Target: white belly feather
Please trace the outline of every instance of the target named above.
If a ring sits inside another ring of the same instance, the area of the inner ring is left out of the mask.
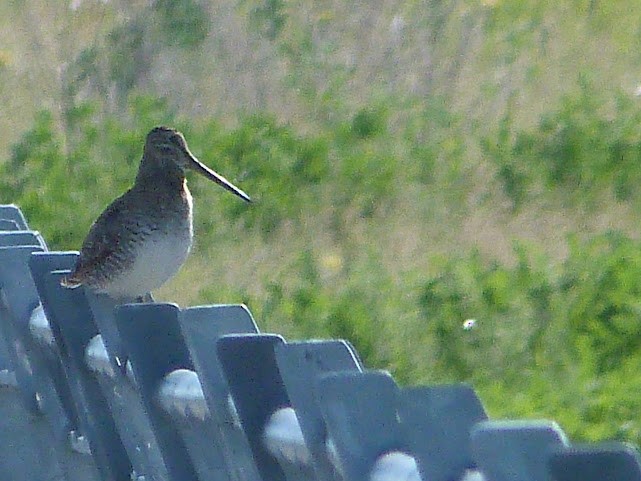
[[[104,291],[113,297],[138,297],[158,288],[175,275],[187,258],[192,244],[191,231],[182,236],[173,232],[159,236],[154,235],[149,237],[142,243],[138,247],[133,266],[120,274],[105,286]]]

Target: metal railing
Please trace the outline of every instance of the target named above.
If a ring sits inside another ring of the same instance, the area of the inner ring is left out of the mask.
[[[42,236],[30,229],[16,206],[0,206],[0,334],[4,342],[0,342],[0,479],[14,481],[208,481],[540,481],[641,480],[641,466],[636,449],[623,443],[571,444],[559,426],[546,420],[490,420],[474,390],[465,384],[400,388],[387,372],[366,370],[350,343],[340,340],[288,342],[276,334],[260,334],[250,312],[243,305],[217,305],[185,308],[163,303],[115,305],[111,299],[78,289],[61,288],[60,280],[76,262],[77,252],[49,252]]]

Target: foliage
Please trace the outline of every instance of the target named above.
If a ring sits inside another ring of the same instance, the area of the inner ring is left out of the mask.
[[[287,17],[284,0],[265,0],[252,7],[249,14],[250,22],[253,28],[272,41],[276,39],[284,28]]]
[[[423,325],[422,336],[426,344],[430,345],[434,356],[433,371],[436,377],[448,379],[473,379],[486,380],[510,377],[515,373],[529,371],[534,364],[541,363],[541,369],[554,363],[554,359],[544,357],[554,352],[546,339],[553,313],[554,276],[545,267],[545,259],[538,259],[523,246],[516,246],[517,263],[511,267],[484,260],[478,252],[471,253],[469,257],[447,259],[440,268],[438,275],[427,280],[421,288],[418,299]],[[477,322],[473,330],[465,330],[463,324],[466,319],[473,319]]]
[[[641,355],[641,347],[638,342],[641,335],[641,244],[616,232],[611,232],[595,239],[587,245],[573,240],[570,245],[571,250],[558,292],[563,298],[567,311],[563,313],[562,319],[566,320],[580,363],[600,376],[621,366],[627,359]]]
[[[641,180],[641,113],[633,97],[617,90],[608,96],[600,92],[588,80],[582,80],[576,93],[566,95],[560,102],[558,109],[545,114],[541,119],[536,129],[529,131],[514,129],[513,109],[508,109],[495,135],[482,141],[483,148],[497,164],[497,176],[506,194],[517,207],[528,199],[528,193],[552,190],[568,192],[579,204],[588,205],[600,199],[602,192],[610,194],[619,201],[633,201],[637,204],[640,200],[636,187]]]
[[[640,289],[641,243],[616,233],[608,233],[587,241],[571,240],[568,259],[554,272],[545,267],[550,262],[519,245],[516,250],[517,261],[512,268],[483,260],[477,252],[468,257],[448,259],[436,275],[425,282],[418,297],[423,329],[412,333],[412,340],[430,352],[430,380],[469,380],[492,400],[491,405],[502,415],[519,416],[550,412],[575,436],[593,439],[614,438],[639,440],[639,426],[629,412],[639,406],[636,397],[631,394],[627,372],[641,356],[640,336],[641,314],[639,307]],[[493,404],[514,394],[518,393],[521,406]],[[554,392],[556,383],[576,382],[576,389]],[[475,329],[463,330],[463,321],[469,318],[476,319]],[[535,400],[541,397],[545,400],[544,406]]]
[[[257,115],[245,118],[237,128],[225,133],[219,133],[216,143],[211,148],[223,169],[235,169],[240,172],[243,184],[252,194],[258,207],[248,212],[236,202],[226,202],[228,217],[232,219],[245,212],[243,219],[247,227],[257,226],[264,235],[271,233],[285,220],[295,220],[297,211],[303,200],[327,173],[329,167],[327,156],[328,147],[322,139],[305,139],[295,134],[291,128],[277,125],[273,118]]]
[[[208,15],[202,3],[196,0],[156,0],[153,5],[154,10],[158,13],[160,18],[164,37],[167,43],[185,48],[192,48],[197,47],[202,44],[208,34],[209,28]]]

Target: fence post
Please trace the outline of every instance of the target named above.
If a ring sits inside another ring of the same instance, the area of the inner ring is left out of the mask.
[[[85,347],[96,331],[90,320],[88,307],[81,290],[77,289],[70,290],[62,287],[59,282],[69,271],[63,270],[48,273],[38,281],[39,288],[54,335],[62,347],[61,358],[72,382],[72,392],[78,405],[83,434],[87,436],[93,458],[103,480],[128,480],[131,474],[132,466],[123,445],[122,439],[116,429],[109,407],[97,382],[85,363]],[[34,265],[51,261],[52,257],[40,255],[32,261]]]
[[[0,247],[23,246],[38,246],[46,250],[46,245],[44,240],[38,232],[34,231],[23,231],[18,230],[12,231],[0,232]]]
[[[345,480],[354,481],[370,481],[375,464],[381,456],[394,452],[400,453],[406,450],[397,417],[396,404],[398,387],[389,373],[378,371],[355,372],[349,371],[326,374],[318,380],[318,397],[322,412],[340,464],[340,472]],[[406,472],[417,471],[415,466],[406,466]]]
[[[87,309],[87,320],[95,325],[95,332],[100,334],[92,340],[92,349],[88,350],[86,360],[90,362],[93,373],[97,378],[113,412],[115,421],[137,475],[142,475],[153,481],[165,481],[171,478],[167,459],[161,449],[160,444],[149,418],[140,392],[129,372],[127,361],[128,357],[116,324],[114,309],[117,307],[117,302],[107,296],[84,289],[85,305]]]
[[[473,428],[470,438],[473,454],[479,468],[491,479],[497,481],[547,481],[549,477],[546,461],[551,450],[556,447],[567,446],[568,442],[564,433],[556,423],[548,421],[504,420],[500,421],[482,421]]]
[[[4,340],[0,344],[0,371],[2,374],[2,379],[9,383],[16,384],[17,382],[15,378],[16,374],[14,368],[17,365],[18,361],[14,347],[11,342],[11,339],[16,336],[11,334],[12,330],[8,316],[9,314],[6,309],[0,309],[0,334]],[[0,247],[30,246],[45,247],[44,242],[37,232],[29,231],[10,231],[5,232],[0,232]]]
[[[401,389],[399,393],[398,408],[401,425],[410,450],[416,459],[419,471],[423,479],[434,481],[448,481],[462,478],[466,470],[474,470],[475,466],[470,444],[470,431],[476,423],[487,419],[487,415],[477,395],[470,386],[462,384],[438,386],[421,386]]]
[[[194,370],[181,334],[178,319],[179,308],[173,304],[128,304],[117,307],[114,313],[120,338],[122,342],[121,351],[123,359],[130,358],[134,379],[167,467],[171,479],[175,481],[197,481],[197,472],[181,434],[176,425],[162,408],[158,398],[158,390],[164,377],[171,372],[178,369]],[[214,450],[212,457],[218,458]]]
[[[6,205],[0,205],[0,219],[7,220],[9,221],[17,227],[15,230],[20,230],[25,231],[29,230],[26,220],[21,210],[16,206],[12,204]]]
[[[301,430],[310,453],[312,465],[319,479],[326,481],[340,481],[340,476],[328,454],[328,435],[327,430],[318,401],[317,382],[320,375],[332,372],[343,371],[361,371],[362,367],[352,347],[344,341],[332,340],[328,341],[308,341],[278,344],[275,347],[278,366],[297,417],[299,421]]]
[[[70,472],[64,470],[74,453],[70,453],[66,443],[62,444],[61,430],[54,432],[54,426],[64,426],[64,422],[51,425],[52,405],[60,407],[57,399],[48,401],[48,416],[44,416],[39,408],[34,389],[47,388],[34,383],[30,371],[23,372],[20,377],[28,382],[25,389],[19,384],[16,372],[18,367],[26,367],[26,350],[17,349],[19,336],[14,328],[13,316],[20,307],[13,303],[9,304],[17,279],[10,279],[13,269],[23,271],[23,266],[1,264],[0,269],[3,279],[2,283],[3,306],[0,310],[1,329],[4,340],[0,368],[2,389],[0,395],[2,402],[0,417],[0,433],[3,448],[0,458],[0,478],[25,481],[45,477],[52,480],[60,480]],[[27,246],[39,249],[41,245],[37,235],[27,231],[0,232],[0,244],[6,256],[10,254],[9,247]],[[30,280],[22,277],[23,272],[18,272],[19,278],[26,283]],[[55,392],[51,387],[51,381],[47,378],[47,384],[55,397]],[[6,206],[0,206],[0,213],[7,211]],[[38,460],[38,462],[25,462],[25,460]],[[30,338],[29,345],[36,345]],[[26,320],[27,324],[30,316]]]
[[[20,228],[16,222],[11,220],[5,219],[0,219],[0,231],[19,231]]]
[[[33,335],[45,330],[47,322],[41,309],[40,300],[29,267],[29,262],[32,252],[42,252],[42,246],[15,246],[13,247],[0,247],[0,279],[5,305],[8,310],[9,329],[5,329],[15,347],[17,362],[16,370],[19,387],[21,388],[27,407],[35,413],[41,410],[48,418],[55,437],[61,445],[69,441],[69,432],[77,428],[78,419],[65,374],[55,344],[49,334],[42,341]]]
[[[290,402],[278,370],[275,358],[274,347],[284,341],[282,337],[275,335],[230,335],[219,338],[217,345],[218,355],[243,429],[247,438],[259,472],[263,481],[291,481],[297,479],[309,479],[310,473],[299,467],[281,465],[273,455],[269,453],[264,442],[264,430],[271,415],[281,408],[290,407]]]
[[[0,247],[0,289],[2,293],[5,316],[2,317],[6,323],[3,327],[4,334],[8,336],[8,346],[13,351],[11,356],[15,361],[14,369],[24,405],[31,413],[36,414],[40,412],[35,388],[33,359],[35,344],[32,340],[29,332],[28,323],[30,313],[38,304],[31,294],[30,286],[26,286],[31,280],[27,270],[28,255],[43,248],[36,246],[14,246],[12,247]],[[59,421],[54,419],[54,427]],[[29,292],[25,292],[25,285]],[[20,298],[13,298],[14,294]],[[20,315],[20,319],[15,318]],[[47,388],[47,384],[42,388]]]
[[[218,443],[226,453],[228,469],[240,481],[260,481],[260,477],[246,436],[238,422],[237,415],[225,377],[224,372],[215,348],[217,342],[220,336],[237,333],[257,333],[258,329],[250,312],[244,305],[213,305],[183,309],[180,314],[181,329],[200,379],[205,398],[216,430]]]
[[[641,481],[641,458],[637,450],[628,444],[617,442],[607,442],[595,444],[580,444],[567,447],[560,447],[554,450],[549,459],[550,474],[555,481],[603,481],[607,480],[626,481]]]

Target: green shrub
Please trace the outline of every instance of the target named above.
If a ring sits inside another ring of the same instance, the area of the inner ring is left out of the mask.
[[[598,90],[587,81],[582,81],[577,93],[566,95],[561,101],[558,109],[543,116],[535,130],[529,131],[516,131],[509,108],[496,134],[481,140],[482,148],[497,165],[497,177],[507,195],[517,207],[538,190],[544,192],[551,190],[567,192],[572,203],[588,207],[599,201],[602,193],[608,193],[620,201],[639,201],[637,186],[641,180],[641,112],[633,97],[623,92],[605,93]]]
[[[377,136],[385,132],[387,121],[385,109],[361,108],[354,116],[351,122],[350,130],[353,136],[359,139],[365,139]]]
[[[587,243],[574,240],[570,243],[570,254],[565,266],[558,293],[564,299],[564,309],[559,319],[566,322],[581,365],[601,376],[604,372],[614,370],[628,358],[641,355],[639,340],[641,336],[641,243],[614,231],[593,239]]]
[[[272,117],[256,115],[245,118],[238,127],[230,131],[218,134],[216,143],[213,147],[223,168],[239,172],[243,186],[255,201],[253,208],[248,209],[229,198],[221,203],[229,219],[241,218],[248,228],[257,227],[266,236],[276,231],[283,221],[287,220],[296,222],[299,218],[302,199],[306,199],[328,170],[328,145],[320,138],[306,138],[298,135],[289,127],[278,125]]]
[[[175,45],[184,48],[194,48],[200,46],[208,35],[210,24],[208,14],[204,6],[198,0],[155,0],[153,7],[159,16],[162,26],[162,37],[164,41],[171,45]]]
[[[514,267],[508,267],[485,260],[477,251],[467,257],[447,259],[439,270],[439,274],[424,283],[418,299],[422,322],[421,342],[428,346],[432,359],[431,369],[435,377],[446,379],[476,379],[505,378],[519,370],[526,371],[531,369],[543,349],[550,348],[542,343],[551,318],[551,296],[554,290],[553,280],[543,266],[543,262],[520,245],[516,250],[518,261]],[[470,330],[464,329],[464,322],[468,319],[475,319],[477,327]]]
[[[279,35],[283,29],[287,20],[286,5],[283,0],[261,0],[258,4],[252,7],[249,13],[250,23],[254,29],[269,40],[274,41]]]

